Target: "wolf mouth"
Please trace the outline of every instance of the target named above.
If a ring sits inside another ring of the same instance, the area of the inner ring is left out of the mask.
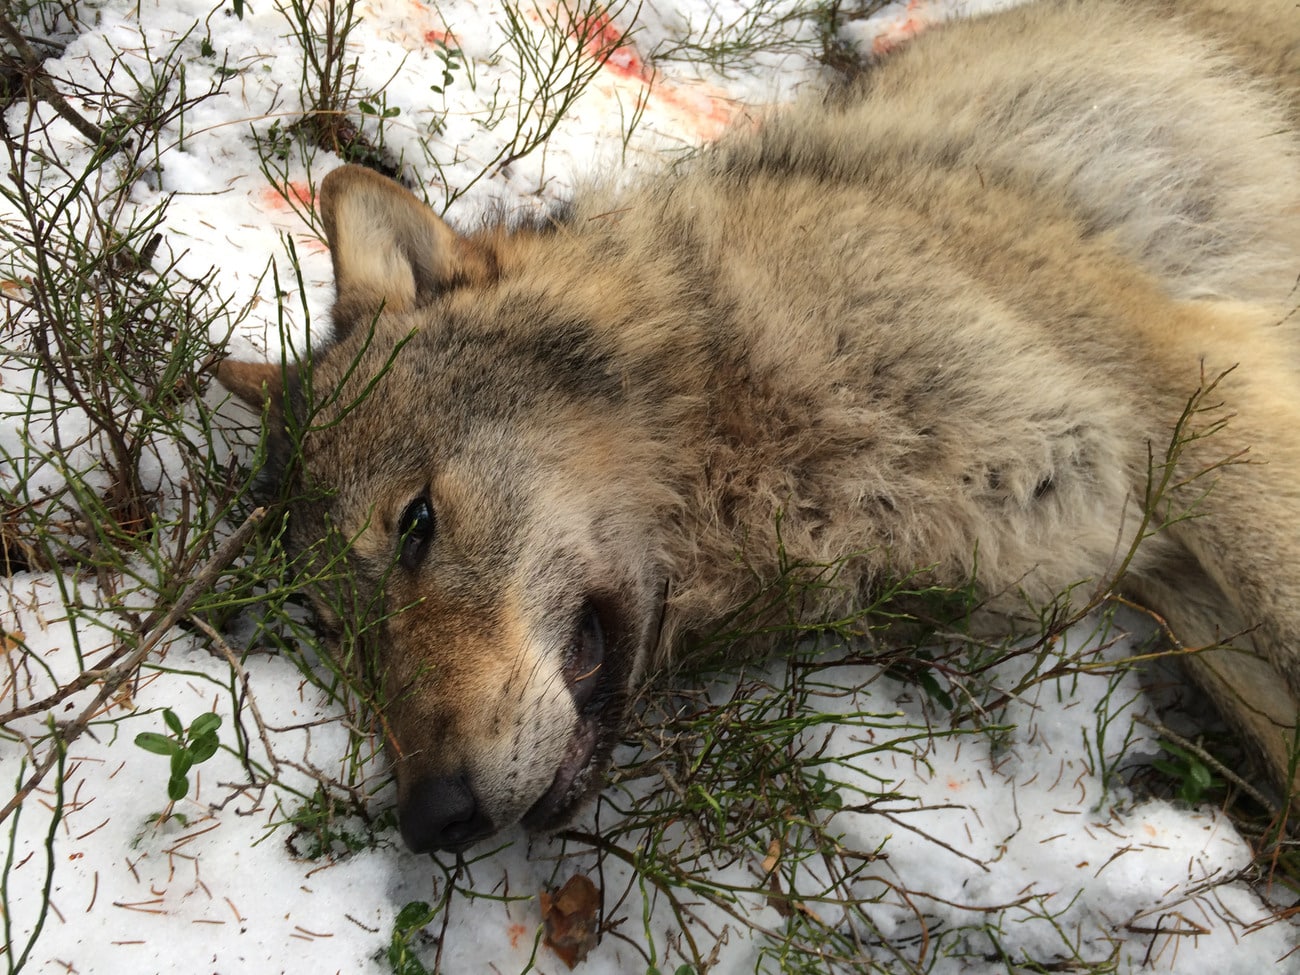
[[[609,651],[621,649],[618,636],[624,629],[615,610],[593,598],[588,598],[574,628],[564,674],[578,714],[568,744],[550,786],[520,820],[528,830],[544,832],[562,827],[600,783],[600,773],[608,763],[621,722],[625,693],[622,683],[624,669],[617,653],[611,655]]]
[[[579,717],[567,749],[550,787],[520,820],[527,830],[546,832],[563,826],[587,797],[596,768],[595,754],[600,732],[597,719],[589,717]]]

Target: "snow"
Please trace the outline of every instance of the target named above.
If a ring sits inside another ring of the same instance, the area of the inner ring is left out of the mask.
[[[609,930],[579,969],[591,973],[674,970],[688,958],[674,906],[622,861],[573,841],[530,839],[514,832],[458,861],[409,855],[389,822],[374,826],[374,844],[310,860],[291,819],[315,790],[314,770],[387,800],[383,757],[349,765],[355,730],[289,658],[266,653],[245,660],[247,686],[225,658],[178,632],[133,687],[74,744],[65,760],[63,798],[39,788],[13,817],[7,889],[12,960],[44,917],[27,966],[32,972],[387,972],[396,916],[410,902],[447,903],[412,946],[427,969],[461,973],[567,970],[541,939],[539,893],[586,872],[603,886]],[[803,899],[808,916],[841,928],[883,972],[1006,973],[1020,960],[1110,962],[1118,972],[1245,973],[1300,971],[1299,932],[1263,900],[1248,841],[1217,811],[1135,798],[1106,771],[1141,764],[1157,752],[1149,733],[1130,719],[1152,710],[1134,672],[1104,667],[1032,684],[994,719],[1005,731],[937,734],[935,712],[919,689],[849,663],[818,671],[807,712],[823,717],[803,732],[802,749],[820,753],[844,801],[829,827],[845,848],[879,854],[850,872],[815,858],[784,865],[780,846],[756,844],[746,857],[716,864],[685,826],[675,838],[687,863],[720,889],[741,888],[730,913],[696,893],[679,891],[694,916],[686,932],[721,973],[780,970],[779,943],[761,933],[798,930],[783,901],[762,896],[765,857],[776,853],[781,888]],[[236,358],[273,357],[310,327],[320,338],[331,288],[329,258],[319,238],[265,177],[249,131],[296,118],[300,73],[286,19],[274,4],[250,4],[242,20],[198,0],[145,3],[108,0],[49,70],[93,92],[110,64],[144,75],[178,43],[190,92],[215,92],[170,126],[156,175],[132,191],[144,211],[167,200],[164,235],[181,271],[199,278],[214,267],[232,308],[252,307],[231,338]],[[747,3],[645,2],[631,46],[621,49],[544,147],[477,182],[451,203],[448,218],[467,227],[489,209],[526,210],[563,196],[595,174],[634,173],[716,135],[726,124],[824,79],[804,49],[737,58],[719,69],[672,59],[648,68],[642,54],[667,40],[745,16]],[[508,126],[483,123],[513,98],[515,67],[496,6],[470,0],[361,3],[356,84],[398,110],[383,138],[440,208],[488,162],[508,151]],[[61,607],[73,593],[91,607],[102,597],[88,581],[19,572],[0,591],[0,634],[20,634],[39,661],[6,692],[31,701],[114,652],[112,622],[70,625]],[[240,727],[253,762],[280,761],[279,788],[255,789],[230,748],[192,771],[190,791],[165,820],[165,761],[134,746],[136,732],[161,729],[163,707],[188,721],[206,710],[223,716],[222,741]],[[943,15],[991,7],[989,1],[894,4],[854,26],[860,46],[882,50]],[[708,690],[717,703],[779,693],[792,671],[780,660],[745,676],[720,678]],[[596,835],[618,831],[620,806],[663,785],[637,778],[614,784],[575,831]],[[1142,622],[1134,616],[1103,637],[1095,617],[1070,632],[1117,659],[1142,641]],[[280,185],[298,195],[338,161],[322,150],[309,170],[290,153]],[[0,741],[0,776],[17,784],[34,758],[8,737]],[[0,371],[0,395],[16,398],[30,381],[9,361]],[[246,704],[250,694],[274,738],[275,759],[266,753]],[[437,39],[463,51],[463,62],[446,85]],[[285,253],[290,241],[302,263],[307,294],[300,296]],[[74,129],[52,124],[71,156],[88,151]],[[991,678],[1012,687],[1021,675],[1015,657]],[[54,719],[72,719],[94,690],[76,695]],[[372,826],[347,820],[336,827],[369,837]],[[627,745],[618,764],[632,766],[645,757]],[[269,266],[286,295],[277,313]],[[14,430],[0,430],[3,447],[18,450]],[[645,104],[630,139],[622,133]],[[39,714],[20,726],[38,732]]]

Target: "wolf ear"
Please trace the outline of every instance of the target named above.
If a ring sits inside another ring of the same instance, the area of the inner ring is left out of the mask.
[[[360,166],[346,165],[329,173],[319,185],[318,202],[333,260],[337,294],[333,323],[339,338],[361,321],[370,321],[380,311],[401,312],[420,306],[452,286],[495,276],[495,261],[486,247],[458,235],[425,204],[397,183]]]
[[[283,416],[284,388],[296,372],[297,366],[283,367],[279,364],[238,361],[226,359],[217,364],[216,379],[226,389],[260,414],[265,407],[274,417]]]

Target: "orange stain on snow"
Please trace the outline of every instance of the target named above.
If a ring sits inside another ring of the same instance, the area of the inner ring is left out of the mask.
[[[872,43],[872,54],[878,57],[889,53],[922,31],[934,22],[927,8],[927,0],[909,0],[904,18],[886,26]]]
[[[632,87],[633,104],[649,99],[655,111],[670,114],[694,131],[696,136],[705,140],[716,139],[733,122],[738,106],[720,93],[699,86],[679,87],[667,81],[653,68],[648,66],[633,42],[627,41],[621,28],[614,24],[607,11],[575,21],[571,29],[573,37],[582,44],[584,53],[601,62],[607,86],[616,89]]]
[[[518,949],[521,938],[529,931],[523,924],[510,924],[507,931],[511,949]]]
[[[743,107],[721,93],[716,94],[693,87],[680,88],[665,86],[649,90],[649,96],[654,102],[657,110],[671,114],[686,123],[700,139],[710,141],[717,138],[736,121],[737,114]]]
[[[261,191],[261,203],[265,209],[275,211],[286,211],[292,209],[286,197],[292,197],[299,206],[310,207],[314,205],[314,192],[309,185],[301,181],[291,181],[280,187],[268,186]]]
[[[601,61],[604,68],[623,77],[634,78],[650,84],[653,80],[655,72],[647,67],[632,43],[621,43],[625,33],[613,23],[607,11],[602,13],[575,21],[572,30],[575,37],[580,40],[587,55]]]
[[[283,186],[266,186],[256,193],[256,203],[263,212],[276,215],[272,223],[293,234],[300,248],[315,253],[327,251],[326,245],[316,232],[311,230],[301,211],[314,209],[314,191],[310,185],[302,181],[291,181]]]
[[[434,28],[429,28],[419,32],[425,44],[432,45],[442,44],[448,47],[455,47],[455,40],[451,31]],[[418,24],[423,21],[428,21],[436,15],[429,5],[418,0],[410,0],[409,5],[410,11],[408,23]]]

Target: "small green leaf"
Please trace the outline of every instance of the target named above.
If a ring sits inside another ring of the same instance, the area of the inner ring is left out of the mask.
[[[209,712],[205,712],[194,719],[189,728],[189,736],[193,740],[205,735],[214,734],[221,725],[222,721],[221,715]]]
[[[1192,754],[1179,746],[1169,742],[1161,740],[1157,743],[1160,748],[1175,757],[1182,759],[1186,762],[1190,763],[1197,760]]]
[[[163,717],[166,724],[176,735],[180,736],[184,734],[184,728],[180,720],[177,716],[169,707],[163,710]]]
[[[432,919],[432,910],[427,902],[409,902],[400,910],[394,923],[396,929],[406,933],[424,926]]]
[[[141,732],[133,739],[136,745],[146,751],[156,754],[167,756],[174,755],[180,750],[180,746],[174,739],[152,732]]]
[[[1199,790],[1209,789],[1213,783],[1213,778],[1209,769],[1203,763],[1197,762],[1190,766],[1188,770],[1188,779],[1196,784]]]
[[[1179,796],[1190,805],[1197,804],[1201,799],[1205,791],[1213,785],[1213,778],[1211,773],[1205,765],[1198,761],[1193,761],[1185,770]]]
[[[941,705],[945,710],[950,711],[954,710],[954,703],[952,698],[941,686],[931,671],[925,670],[918,675],[918,682],[931,698]]]
[[[1168,776],[1175,779],[1183,779],[1184,769],[1174,763],[1167,760],[1157,759],[1151,762],[1152,766],[1159,771]]]
[[[168,797],[173,801],[178,801],[184,798],[188,792],[189,786],[187,777],[183,775],[178,776],[174,775],[169,779],[168,786]]]
[[[194,741],[189,750],[190,755],[194,764],[200,764],[211,758],[219,748],[219,742],[216,736],[209,734]]]

